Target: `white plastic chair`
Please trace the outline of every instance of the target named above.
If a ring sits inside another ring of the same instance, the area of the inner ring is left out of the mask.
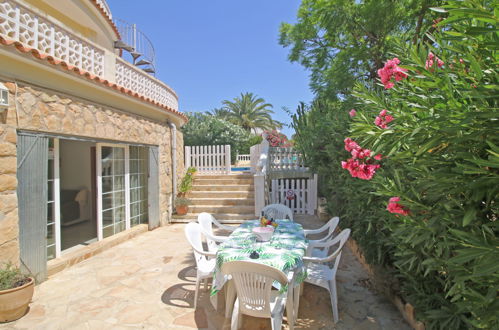
[[[327,289],[330,293],[330,297],[332,306],[333,317],[335,324],[338,320],[337,292],[336,287],[336,275],[341,257],[342,249],[350,234],[350,229],[345,229],[332,239],[326,242],[321,242],[314,244],[317,247],[323,247],[328,251],[330,247],[332,247],[338,244],[335,252],[324,258],[310,257],[305,256],[303,259],[306,265],[307,271],[307,277],[304,281]],[[332,269],[329,265],[334,262]],[[299,302],[295,302],[295,306],[298,306]]]
[[[287,217],[292,221],[294,221],[293,216],[293,211],[288,207],[282,204],[272,204],[265,206],[262,210],[263,214],[268,218],[272,218],[276,220],[279,219],[284,219]]]
[[[228,238],[227,236],[218,236],[213,233],[212,223],[213,225],[214,221],[213,220],[215,219],[211,214],[204,212],[198,215],[198,223],[200,224],[203,235],[204,234],[209,251],[215,253],[218,249],[218,244],[216,243],[221,243],[225,242]]]
[[[292,304],[293,301],[292,296],[294,284],[292,274],[288,277],[281,271],[273,267],[262,264],[246,261],[233,261],[222,264],[221,272],[226,276],[230,275],[234,283],[237,294],[237,298],[234,305],[231,322],[231,330],[236,330],[241,324],[243,314],[255,317],[266,318],[271,318],[272,330],[281,329],[284,309],[287,308],[288,321],[290,329],[294,329],[294,310]],[[283,286],[289,284],[287,292],[280,293],[278,290],[272,290],[273,281],[279,282]]]
[[[307,256],[320,257],[327,257],[328,250],[324,248],[313,248],[317,243],[326,242],[330,240],[334,237],[334,232],[339,222],[339,217],[332,217],[326,224],[320,228],[312,230],[303,230],[306,237],[310,235],[324,233],[327,229],[327,235],[320,239],[314,240],[309,240],[309,247],[306,254]]]
[[[207,283],[208,279],[213,277],[214,270],[216,261],[214,252],[204,251],[202,244],[201,227],[198,223],[191,222],[186,225],[185,230],[185,234],[188,241],[193,249],[195,259],[197,268],[196,281],[195,295],[194,302],[194,309],[196,309],[200,282],[204,280],[205,285],[205,289],[207,289]]]

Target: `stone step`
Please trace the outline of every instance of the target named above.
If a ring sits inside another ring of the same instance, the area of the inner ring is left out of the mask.
[[[215,213],[219,213],[226,214],[224,213],[238,214],[240,213],[245,214],[254,213],[254,205],[189,205],[189,212],[193,213],[197,213],[206,212],[214,214]]]
[[[230,178],[218,179],[200,179],[196,178],[193,183],[193,185],[199,186],[204,185],[246,185],[253,184],[255,180],[251,179],[234,179]]]
[[[228,175],[206,174],[198,174],[195,176],[195,180],[200,179],[208,179],[212,180],[225,179],[249,179],[253,180],[253,175],[243,174],[232,174]]]
[[[220,213],[214,213],[213,216],[219,221],[223,223],[241,223],[247,220],[253,220],[257,218],[253,213],[242,214]],[[172,222],[180,222],[184,223],[193,221],[197,221],[197,217],[199,213],[188,213],[185,215],[173,215]]]
[[[188,197],[189,198],[250,198],[250,199],[254,198],[254,192],[253,190],[249,191],[248,190],[232,191],[213,191],[204,190],[200,191],[193,191],[189,192]]]
[[[248,184],[242,185],[228,184],[230,185],[218,184],[214,184],[210,185],[193,185],[192,191],[246,191],[250,192],[254,191],[254,186]]]
[[[250,198],[215,198],[211,196],[206,196],[203,198],[196,198],[188,197],[191,201],[191,206],[199,206],[206,205],[210,206],[217,205],[231,206],[242,205],[254,205],[254,199]]]

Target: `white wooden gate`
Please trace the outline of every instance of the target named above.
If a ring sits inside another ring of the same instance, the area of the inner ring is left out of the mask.
[[[185,146],[185,167],[196,167],[199,174],[229,174],[231,170],[231,150],[230,145],[211,145],[209,146]]]
[[[313,178],[309,179],[305,178],[301,179],[272,179],[271,184],[270,199],[272,204],[276,203],[285,205],[292,209],[294,213],[301,214],[314,214],[317,209],[317,174],[314,174]]]

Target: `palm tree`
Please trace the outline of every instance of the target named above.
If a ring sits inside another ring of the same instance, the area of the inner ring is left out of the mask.
[[[224,113],[228,121],[240,126],[244,129],[249,132],[253,131],[254,132],[258,129],[266,130],[280,128],[282,127],[282,123],[272,119],[271,115],[275,113],[270,109],[274,106],[265,102],[264,98],[257,98],[257,96],[252,93],[241,93],[240,97],[233,98],[233,101],[226,100],[222,101]]]
[[[229,111],[223,108],[214,108],[214,109],[210,111],[206,111],[206,114],[209,115],[213,116],[220,119],[224,119],[224,120],[228,118]]]

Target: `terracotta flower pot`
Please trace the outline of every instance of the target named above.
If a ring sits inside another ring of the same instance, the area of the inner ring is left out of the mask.
[[[176,213],[179,215],[183,215],[187,214],[188,210],[188,205],[180,205],[176,206]]]
[[[30,277],[29,282],[19,287],[7,290],[0,291],[0,322],[8,322],[16,320],[22,317],[26,312],[29,304],[32,298],[34,291],[34,279]]]

